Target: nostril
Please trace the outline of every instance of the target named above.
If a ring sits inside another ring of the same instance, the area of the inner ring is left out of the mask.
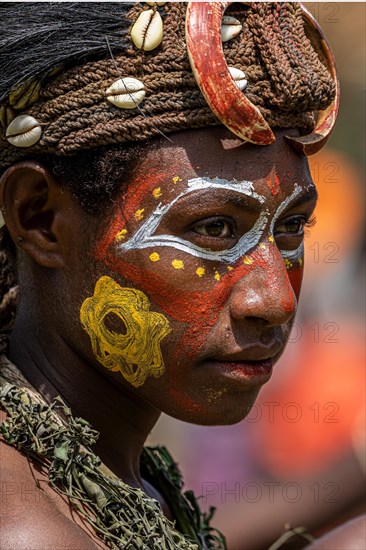
[[[249,325],[249,323],[258,323],[258,321],[262,321],[264,326],[267,325],[268,325],[268,321],[266,319],[259,316],[245,316],[246,321],[247,321]]]

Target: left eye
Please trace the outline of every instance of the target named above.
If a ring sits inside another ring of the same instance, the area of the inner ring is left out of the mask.
[[[292,218],[287,220],[276,226],[274,233],[276,237],[277,236],[283,234],[300,235],[303,233],[306,223],[306,219],[301,217]]]
[[[232,228],[228,221],[221,219],[215,219],[206,221],[196,225],[193,230],[198,234],[210,237],[219,238],[231,237],[233,232],[232,233]]]

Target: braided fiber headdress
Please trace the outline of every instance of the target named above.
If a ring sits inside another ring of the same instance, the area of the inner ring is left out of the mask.
[[[307,155],[320,148],[334,123],[337,110],[337,82],[331,55],[317,27],[298,3],[167,2],[123,3],[42,3],[3,3],[0,7],[0,103],[0,169],[19,159],[49,152],[64,156],[106,145],[145,140],[162,133],[223,123],[238,136],[253,143],[264,144],[274,142],[273,127],[297,127],[305,136],[296,143]],[[316,123],[317,111],[324,114]]]

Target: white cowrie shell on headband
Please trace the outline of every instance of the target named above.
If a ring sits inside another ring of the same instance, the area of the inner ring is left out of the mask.
[[[144,84],[137,79],[130,77],[125,77],[114,82],[106,91],[108,101],[118,107],[126,109],[132,109],[142,102],[146,94]]]
[[[223,16],[222,20],[221,33],[221,38],[222,42],[228,41],[238,35],[242,29],[242,25],[241,25],[240,21],[233,17],[229,16]]]
[[[240,90],[244,90],[248,83],[248,82],[245,78],[245,73],[239,69],[238,69],[234,67],[228,67],[229,71],[235,82],[237,86]]]
[[[163,36],[163,24],[161,16],[157,11],[152,10],[148,10],[140,13],[140,14],[136,22],[131,29],[131,38],[136,47],[145,51],[150,51],[157,47],[161,43]]]
[[[33,117],[29,115],[18,115],[9,125],[6,131],[6,137],[9,143],[16,147],[24,148],[29,147],[37,143],[40,139],[42,134],[42,130],[37,120]]]

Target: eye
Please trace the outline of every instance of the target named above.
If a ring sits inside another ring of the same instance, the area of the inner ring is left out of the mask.
[[[299,236],[303,235],[305,227],[312,227],[316,222],[315,218],[308,218],[304,216],[295,216],[284,221],[279,225],[277,225],[274,234],[274,236],[286,235]]]
[[[280,225],[277,226],[275,230],[275,235],[286,234],[299,235],[303,233],[304,227],[306,222],[307,221],[299,217],[297,217],[285,221]]]
[[[216,238],[222,238],[233,237],[233,229],[232,225],[227,220],[220,218],[216,218],[214,219],[206,220],[194,226],[193,230],[200,235]]]

